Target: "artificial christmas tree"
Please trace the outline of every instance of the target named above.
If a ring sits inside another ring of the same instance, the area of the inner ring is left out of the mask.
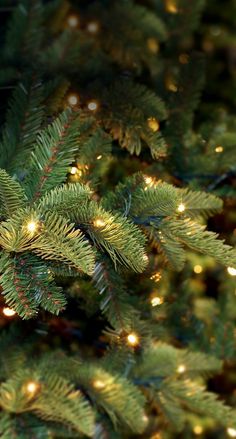
[[[3,438],[130,438],[163,438],[224,437],[236,435],[236,422],[232,390],[226,391],[226,384],[218,385],[224,368],[231,373],[230,390],[234,382],[236,296],[233,283],[236,272],[236,253],[226,226],[232,216],[229,201],[233,191],[231,166],[234,122],[233,114],[217,111],[208,118],[205,92],[199,105],[206,62],[197,45],[208,26],[206,12],[204,28],[198,24],[205,2],[198,0],[191,6],[187,0],[113,1],[8,1],[1,0],[1,12],[6,21],[1,40],[3,68],[0,77],[3,103],[1,115],[2,137],[0,148],[0,230],[2,306],[1,337],[0,431]],[[222,227],[207,219],[215,215],[226,220]],[[228,198],[227,210],[222,215],[223,203],[216,193]]]

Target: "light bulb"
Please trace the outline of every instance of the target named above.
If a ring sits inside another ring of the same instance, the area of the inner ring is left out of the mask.
[[[102,155],[99,155],[95,158],[98,160],[100,160],[102,157]]]
[[[183,213],[184,212],[186,208],[184,204],[182,203],[178,206],[177,210],[178,212]]]
[[[195,265],[193,269],[193,270],[196,274],[200,274],[203,270],[203,267],[200,265]]]
[[[215,149],[215,152],[218,153],[222,153],[224,150],[225,149],[221,146],[217,146]]]
[[[157,132],[159,130],[160,126],[159,122],[156,118],[152,117],[148,118],[148,122],[147,120],[149,128],[154,132]]]
[[[155,296],[157,297],[153,297],[151,300],[151,303],[153,307],[159,306],[160,305],[164,303],[164,301],[163,297]]]
[[[232,276],[236,276],[236,269],[232,267],[228,267],[227,269],[228,273]]]
[[[95,387],[97,389],[103,389],[105,387],[105,383],[103,381],[99,380],[95,380],[93,383],[93,387]]]
[[[201,435],[203,432],[203,427],[200,425],[196,425],[195,427],[194,425],[193,431],[195,435]]]
[[[229,437],[236,438],[236,429],[232,428],[227,428],[227,433]]]
[[[173,14],[177,14],[178,12],[177,3],[176,5],[176,0],[166,0],[165,3],[166,11]]]
[[[67,19],[67,23],[70,28],[76,28],[78,26],[79,22],[79,17],[77,15],[73,14],[71,14]]]
[[[74,106],[78,104],[79,99],[77,95],[73,94],[69,95],[67,99],[68,103],[70,106]]]
[[[145,253],[143,256],[143,260],[146,264],[149,260],[149,259],[147,255]]]
[[[87,106],[87,108],[91,111],[96,111],[98,108],[98,103],[95,101],[90,101]]]
[[[38,226],[37,222],[33,221],[29,221],[31,222],[28,222],[27,227],[28,232],[32,233],[36,232],[36,231],[38,227]]]
[[[138,336],[134,333],[130,333],[127,337],[127,341],[129,345],[133,346],[137,346],[139,344],[139,340]]]
[[[94,223],[93,223],[95,227],[104,227],[105,225],[105,223],[102,219],[98,218],[95,220],[94,219]]]
[[[77,167],[73,166],[72,168],[71,166],[70,173],[70,174],[75,175],[77,173],[78,169]]]
[[[26,387],[26,392],[30,395],[35,395],[37,391],[38,391],[40,386],[39,383],[32,381],[31,381],[27,383],[25,389]]]
[[[17,313],[12,309],[8,307],[4,307],[2,311],[5,316],[7,317],[11,317]]]
[[[183,364],[182,364],[178,366],[177,371],[179,374],[182,374],[186,372],[186,366]]]
[[[151,52],[155,54],[158,53],[159,49],[159,42],[154,38],[148,38],[147,42],[147,46],[150,51]]]
[[[93,22],[88,23],[87,28],[88,32],[92,34],[96,34],[98,32],[99,28],[99,23],[95,21],[91,21]]]

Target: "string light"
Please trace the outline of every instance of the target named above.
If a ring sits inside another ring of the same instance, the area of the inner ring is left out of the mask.
[[[93,387],[95,387],[97,389],[103,389],[105,387],[105,383],[103,381],[99,380],[95,380],[93,383]]]
[[[227,432],[228,436],[233,437],[231,438],[236,438],[236,429],[232,428],[227,428]]]
[[[11,317],[15,315],[16,313],[13,309],[8,307],[4,307],[2,311],[5,316],[7,317]]]
[[[183,213],[184,212],[186,208],[184,204],[182,203],[178,206],[177,210],[178,212]]]
[[[200,425],[196,425],[193,429],[194,434],[197,435],[201,435],[203,432],[203,427]]]
[[[195,265],[193,269],[193,270],[196,274],[200,274],[203,270],[203,267],[200,265]]]
[[[178,91],[178,87],[176,83],[172,77],[171,76],[167,76],[165,80],[165,84],[167,89],[168,90],[175,93]]]
[[[37,222],[33,221],[29,221],[31,222],[28,222],[27,227],[28,232],[32,233],[36,232],[36,231],[38,227],[38,226]]]
[[[149,420],[148,416],[145,414],[142,416],[142,420],[147,424]]]
[[[87,106],[88,110],[91,111],[96,111],[98,108],[98,103],[95,101],[90,101]]]
[[[40,387],[39,383],[37,382],[31,381],[27,383],[25,387],[26,391],[30,396],[34,396],[38,391]]]
[[[102,157],[102,155],[99,155],[95,158],[98,160],[100,160]]]
[[[155,433],[155,434],[151,436],[151,439],[161,439],[161,437],[159,433]]]
[[[78,170],[77,167],[73,166],[72,168],[71,166],[70,173],[70,174],[75,175],[76,174]]]
[[[127,337],[127,341],[129,345],[133,346],[137,346],[139,344],[139,340],[138,336],[134,333],[130,333]]]
[[[178,10],[177,5],[175,0],[166,0],[165,3],[166,11],[173,14],[177,14],[178,12]]]
[[[215,152],[218,153],[222,153],[224,150],[225,149],[221,146],[217,146],[215,149]]]
[[[70,28],[77,28],[79,24],[79,17],[77,15],[74,14],[70,15],[67,19],[67,23]]]
[[[148,122],[147,120],[149,128],[154,132],[157,132],[159,130],[160,126],[160,125],[157,119],[153,117],[149,117],[151,118],[148,118]]]
[[[177,371],[179,374],[182,374],[186,372],[186,366],[183,364],[182,364],[178,366]]]
[[[72,106],[76,106],[78,104],[79,100],[79,99],[78,95],[74,94],[72,94],[68,96],[67,100],[69,105]]]
[[[155,282],[159,282],[161,280],[162,276],[160,272],[156,272],[158,273],[155,273],[149,278]]]
[[[93,223],[95,227],[104,227],[105,225],[105,223],[102,219],[98,218],[93,222]]]
[[[236,276],[236,269],[232,267],[228,267],[227,269],[228,273],[232,276]]]
[[[143,256],[143,260],[144,262],[148,262],[149,260],[148,256],[146,254],[144,255]]]
[[[160,305],[164,303],[164,298],[162,297],[156,296],[152,298],[151,301],[152,307],[160,306]]]
[[[96,34],[99,30],[99,26],[100,27],[98,22],[94,21],[92,21],[88,23],[87,27],[87,31],[92,34]]]
[[[155,54],[159,52],[159,42],[154,38],[148,38],[147,42],[147,46],[150,51],[151,52]]]
[[[188,64],[189,62],[189,55],[184,53],[182,54],[180,54],[179,57],[179,62],[182,64]]]

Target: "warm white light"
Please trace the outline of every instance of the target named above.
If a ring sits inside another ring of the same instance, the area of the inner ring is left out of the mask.
[[[225,149],[221,146],[217,146],[215,149],[215,152],[218,153],[222,153],[224,150]]]
[[[231,428],[227,428],[227,433],[230,437],[235,438],[236,438],[236,429]]]
[[[105,226],[105,222],[101,219],[97,218],[94,222],[94,226],[97,227],[104,227]]]
[[[102,155],[98,155],[96,159],[99,160],[102,158]]]
[[[30,395],[34,395],[37,392],[39,388],[39,384],[36,382],[30,381],[32,382],[27,383],[26,388],[27,393],[32,394]]]
[[[91,111],[96,111],[98,108],[98,103],[95,101],[90,101],[87,106],[87,108]]]
[[[186,366],[182,364],[183,365],[181,365],[177,368],[177,372],[180,374],[182,374],[186,372]]]
[[[157,132],[159,130],[160,126],[159,122],[156,118],[152,117],[150,118],[149,118],[147,122],[148,122],[148,125],[150,129],[154,132]]]
[[[27,229],[30,233],[34,233],[37,229],[37,222],[33,221],[30,221],[27,225]]]
[[[148,256],[145,254],[143,257],[143,261],[146,262],[150,261],[149,260]]]
[[[193,270],[196,274],[200,274],[203,270],[203,267],[200,265],[195,265],[193,269]]]
[[[99,28],[99,23],[95,21],[88,23],[87,28],[88,32],[92,34],[96,34],[98,32]]]
[[[228,273],[232,276],[236,276],[236,269],[232,267],[228,267],[227,269]]]
[[[149,278],[155,282],[159,282],[161,280],[162,276],[160,272],[156,272],[158,273],[155,273]]]
[[[174,14],[178,13],[178,9],[177,7],[176,0],[166,0],[166,11],[170,13]]]
[[[193,429],[194,434],[197,435],[201,435],[203,432],[203,427],[199,425],[196,425]]]
[[[68,99],[68,102],[70,106],[74,106],[77,105],[79,100],[77,95],[69,95],[67,101]]]
[[[72,167],[71,168],[70,172],[73,176],[74,175],[77,173],[78,169],[78,168],[74,166]]]
[[[72,28],[76,28],[77,27],[79,23],[79,19],[78,16],[73,14],[74,15],[70,15],[67,20],[68,26]]]
[[[8,307],[4,307],[2,311],[5,316],[10,317],[11,317],[17,313],[12,309]]]
[[[93,387],[95,387],[97,389],[103,389],[105,387],[105,383],[103,381],[99,380],[95,380],[93,383]]]
[[[185,209],[186,209],[184,204],[182,203],[178,206],[177,211],[181,213],[185,211]]]
[[[153,297],[151,300],[151,303],[153,307],[159,306],[160,305],[164,303],[164,301],[163,297],[155,296],[157,297]]]
[[[139,340],[138,336],[134,333],[131,333],[127,336],[127,340],[129,345],[134,346],[138,345],[139,341]]]

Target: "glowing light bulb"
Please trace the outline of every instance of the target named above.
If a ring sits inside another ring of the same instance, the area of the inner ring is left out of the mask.
[[[149,419],[148,416],[144,414],[142,417],[142,420],[146,423],[148,423]]]
[[[77,167],[73,166],[72,168],[71,166],[70,173],[70,174],[75,175],[76,174],[78,170]]]
[[[193,269],[193,270],[196,274],[200,274],[203,270],[203,267],[200,265],[195,265]]]
[[[79,17],[77,15],[73,14],[71,14],[67,19],[67,23],[70,28],[74,28],[78,27],[79,23]]]
[[[102,156],[103,155],[99,155],[95,158],[98,160],[101,160]]]
[[[184,204],[182,203],[178,206],[177,210],[178,212],[183,213],[184,212],[186,208]]]
[[[183,365],[179,365],[178,369],[177,367],[177,372],[180,374],[182,374],[186,372],[186,366],[182,364]]]
[[[32,233],[36,232],[38,226],[37,222],[33,221],[31,221],[27,224],[27,228],[28,232]]]
[[[203,427],[199,425],[195,425],[197,426],[194,426],[193,431],[195,435],[201,435],[203,432]]]
[[[228,273],[232,276],[236,276],[236,269],[232,267],[228,267],[227,269]]]
[[[222,153],[224,150],[225,149],[221,146],[217,146],[215,149],[215,152],[218,153]]]
[[[134,333],[130,333],[127,337],[127,341],[129,345],[133,346],[137,346],[139,344],[139,340],[138,336]]]
[[[178,12],[178,8],[176,2],[176,0],[166,0],[165,3],[166,11],[173,14],[177,14]]]
[[[158,53],[159,49],[159,42],[154,38],[148,38],[147,42],[147,46],[150,51],[151,52],[155,54]]]
[[[95,101],[90,101],[87,106],[87,108],[91,111],[96,111],[98,108],[98,103]]]
[[[8,307],[4,307],[2,311],[5,316],[7,317],[11,317],[15,315],[16,313],[14,310]]]
[[[39,383],[32,381],[31,381],[26,384],[26,392],[30,395],[32,396],[36,394],[36,393],[39,389],[40,386]]]
[[[155,296],[157,297],[153,297],[151,300],[151,303],[153,307],[159,306],[164,303],[164,299],[163,297]]]
[[[146,263],[148,263],[149,259],[147,255],[145,255],[147,254],[143,255],[143,261]]]
[[[155,282],[159,282],[161,280],[162,276],[160,272],[156,272],[158,273],[155,273],[149,278]]]
[[[156,118],[152,117],[147,119],[149,120],[147,121],[148,123],[149,128],[154,132],[157,132],[159,130],[160,126],[159,122]]]
[[[105,226],[105,222],[101,219],[97,218],[94,222],[95,223],[93,223],[95,227],[104,227]]]
[[[99,23],[95,21],[90,21],[92,22],[88,23],[87,28],[88,32],[92,34],[96,34],[99,30]]]
[[[68,96],[67,100],[69,105],[72,106],[76,106],[78,104],[79,100],[78,96],[73,94],[72,94]]]
[[[236,438],[236,429],[232,428],[227,428],[227,433],[229,437]]]
[[[93,387],[95,387],[97,389],[103,389],[105,387],[105,383],[103,381],[99,380],[95,380],[93,383]]]

